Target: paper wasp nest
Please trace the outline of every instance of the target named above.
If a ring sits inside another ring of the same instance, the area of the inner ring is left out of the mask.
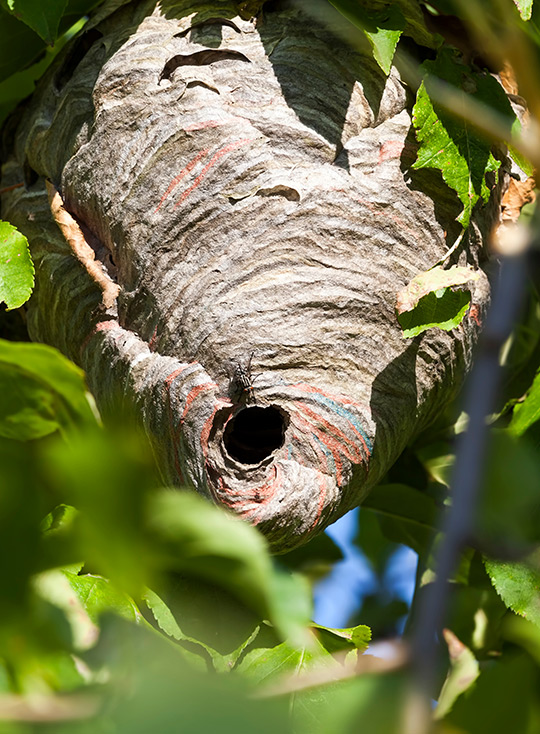
[[[11,155],[3,167],[3,187],[26,181],[3,197],[3,214],[28,236],[37,268],[37,287],[28,312],[30,336],[58,347],[87,371],[88,381],[104,414],[121,399],[140,415],[167,483],[191,487],[261,528],[275,550],[287,550],[305,541],[363,499],[411,439],[453,397],[468,364],[488,292],[485,276],[476,287],[472,314],[452,333],[434,329],[412,340],[403,340],[395,314],[396,293],[416,275],[438,261],[456,236],[456,200],[437,175],[410,171],[415,156],[408,93],[395,68],[387,78],[372,59],[348,47],[330,28],[303,13],[301,3],[271,3],[256,21],[241,19],[230,2],[144,1],[121,3],[115,0],[60,55],[12,131]],[[459,260],[477,266],[483,239],[497,204],[474,221]]]

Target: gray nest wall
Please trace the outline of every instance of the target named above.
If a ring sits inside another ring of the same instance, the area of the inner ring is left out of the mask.
[[[468,366],[489,293],[486,276],[477,283],[470,316],[453,332],[434,330],[412,340],[403,340],[395,314],[396,293],[416,275],[438,262],[457,235],[457,200],[437,174],[410,170],[415,154],[408,92],[394,68],[387,79],[372,59],[348,47],[329,26],[305,14],[300,3],[274,3],[257,21],[241,19],[228,2],[140,2],[109,4],[68,48],[46,77],[11,134],[11,154],[3,166],[3,186],[26,183],[3,196],[2,213],[28,236],[37,268],[37,285],[28,310],[31,338],[53,344],[83,367],[103,414],[123,404],[136,411],[148,432],[166,482],[191,487],[261,528],[275,550],[287,550],[305,541],[363,499],[411,439],[454,395]],[[496,191],[490,206],[477,214],[459,253],[459,262],[479,267],[482,244],[498,208]],[[52,212],[46,181],[60,193],[61,208],[74,225],[71,239]],[[79,231],[90,258],[73,245]]]

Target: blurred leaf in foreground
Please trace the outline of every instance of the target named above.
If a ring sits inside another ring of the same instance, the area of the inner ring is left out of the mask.
[[[472,686],[458,698],[449,714],[442,720],[451,727],[451,731],[462,731],[468,734],[508,734],[508,732],[525,733],[533,730],[528,728],[534,696],[533,692],[537,684],[537,672],[528,656],[520,655],[513,657],[507,657],[493,663],[482,672]]]
[[[54,348],[39,344],[17,343],[0,340],[0,435],[13,439],[26,440],[40,438],[59,430],[66,439],[77,429],[98,426],[87,396],[83,372]]]
[[[56,38],[60,21],[67,4],[67,0],[47,0],[47,2],[42,2],[42,0],[7,0],[8,7],[15,16],[20,19],[36,32],[47,44],[52,44]]]
[[[316,687],[295,693],[291,698],[291,708],[297,734],[332,734],[336,732],[351,734],[358,732],[373,734],[397,734],[404,731],[405,704],[408,680],[402,672],[384,674],[363,674],[353,678],[329,685]]]
[[[32,450],[19,442],[0,438],[0,557],[2,561],[2,585],[0,589],[0,630],[7,630],[8,621],[24,617],[28,610],[29,598],[29,578],[36,571],[43,543],[41,529],[41,521],[49,509],[36,466],[36,456],[35,445],[31,445]]]
[[[274,569],[265,541],[255,529],[191,493],[164,491],[152,497],[150,509],[150,525],[165,556],[165,567],[206,581],[226,590],[260,615],[274,624],[284,638],[291,638],[301,643],[305,638],[305,629],[311,615],[311,600],[308,584],[300,577]]]
[[[515,436],[521,436],[535,423],[540,420],[540,369],[536,375],[533,383],[525,399],[514,407],[511,421],[508,429],[511,434]]]
[[[58,442],[52,443],[43,454],[43,471],[51,485],[55,487],[57,501],[76,507],[78,511],[66,533],[77,546],[79,560],[85,560],[85,570],[110,579],[114,585],[131,596],[138,596],[150,582],[160,562],[159,549],[154,546],[149,534],[148,504],[150,495],[159,485],[159,477],[147,442],[134,425],[121,427],[110,426],[108,431],[91,430],[72,438],[68,445]],[[57,538],[50,537],[52,545]]]
[[[439,697],[435,714],[436,718],[441,718],[447,714],[458,697],[473,684],[479,674],[479,665],[472,652],[449,629],[443,629],[443,636],[448,647],[450,660],[450,668]]]
[[[434,501],[429,495],[402,484],[377,485],[363,503],[363,513],[367,510],[377,515],[385,536],[394,542],[407,545],[419,553],[431,544],[436,530],[438,518],[437,508]]]
[[[537,449],[525,437],[517,439],[506,431],[492,429],[491,441],[488,451],[486,465],[475,523],[475,529],[481,541],[488,542],[491,555],[496,555],[498,546],[504,552],[509,548],[515,551],[525,552],[531,544],[540,543],[540,497],[539,493],[540,459]]]
[[[104,715],[104,719],[115,734],[148,734],[149,729],[168,734],[175,732],[219,732],[223,734],[238,734],[242,732],[256,732],[260,734],[286,733],[290,731],[288,720],[288,703],[285,697],[272,700],[257,700],[246,680],[228,676],[209,675],[197,671],[184,661],[182,650],[147,630],[117,619],[105,619],[98,649],[87,659],[110,669],[111,677]]]
[[[236,664],[245,649],[258,635],[262,619],[252,609],[224,589],[196,578],[173,574],[160,589],[160,595],[150,590],[145,593],[144,600],[161,630],[191,653],[196,664],[204,663],[204,670],[208,667],[219,673],[229,672]]]

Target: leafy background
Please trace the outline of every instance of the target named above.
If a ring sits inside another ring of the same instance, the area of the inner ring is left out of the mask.
[[[149,731],[350,732],[540,732],[540,309],[538,295],[538,224],[534,205],[527,206],[519,220],[529,249],[511,257],[500,241],[502,303],[521,302],[509,335],[494,319],[490,342],[478,359],[486,376],[498,374],[501,388],[485,410],[490,433],[478,495],[462,498],[456,480],[463,460],[456,447],[477,442],[473,421],[479,395],[454,405],[409,446],[360,509],[343,520],[341,532],[322,535],[292,553],[272,558],[258,532],[193,495],[162,486],[144,437],[130,424],[103,426],[80,370],[52,348],[27,342],[23,307],[33,287],[33,266],[26,240],[7,222],[0,223],[0,298],[8,309],[0,314],[0,515],[0,734],[25,734],[36,731],[135,734]],[[485,204],[507,148],[517,164],[518,209],[528,197],[518,187],[538,166],[540,138],[537,132],[540,34],[532,0],[494,2],[339,0],[331,3],[358,29],[357,39],[386,73],[395,62],[416,93],[412,122],[419,148],[414,166],[436,168],[461,204],[455,247],[466,237],[472,210]],[[99,3],[86,0],[0,0],[0,114],[4,119],[34,88],[35,81]],[[429,328],[454,328],[468,310],[472,277],[444,261],[418,276],[397,299],[397,317],[407,339]],[[453,544],[457,561],[449,566],[441,619],[425,619],[442,551]],[[525,135],[493,70],[509,77],[529,103],[529,132]],[[526,263],[527,275],[510,288],[503,276],[506,261]],[[239,11],[248,17],[265,9],[260,2],[238,2]],[[443,529],[464,511],[459,542]],[[422,660],[433,659],[429,684],[422,680]],[[412,603],[407,588],[418,558]],[[518,240],[509,220],[505,231]]]

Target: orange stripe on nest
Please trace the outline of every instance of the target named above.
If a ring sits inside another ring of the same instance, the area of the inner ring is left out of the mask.
[[[351,406],[356,408],[361,411],[367,409],[366,406],[356,402],[349,397],[344,395],[324,392],[306,383],[298,383],[290,386],[315,395],[319,395],[335,404],[335,406],[325,406],[334,411],[349,423],[350,427],[359,439],[368,458],[371,454],[371,445],[368,445],[368,440],[362,435],[361,431],[355,425],[356,417],[347,410],[347,406]]]
[[[98,333],[107,331],[112,330],[116,328],[121,328],[119,322],[115,320],[107,320],[98,323],[94,327],[90,332],[83,342],[80,350],[82,354],[86,348],[91,338]]]
[[[216,490],[212,488],[212,494],[216,502],[224,505],[243,518],[248,518],[252,516],[269,503],[275,495],[278,488],[282,483],[282,473],[279,465],[273,463],[272,467],[274,474],[266,483],[259,487],[252,488],[249,493],[241,489],[235,490],[228,486],[226,484],[222,477],[218,477],[219,494]],[[252,504],[256,502],[256,506],[250,509],[242,509],[242,505]]]
[[[180,465],[178,449],[178,442],[177,429],[175,429],[174,425],[170,387],[175,378],[187,369],[191,365],[187,364],[172,372],[165,380],[165,390],[167,398],[167,408],[169,423],[169,431],[171,436],[173,447],[173,453],[175,468],[180,482],[184,484],[184,477]]]
[[[194,387],[188,394],[186,400],[186,404],[182,415],[180,421],[181,425],[184,421],[186,416],[193,402],[197,397],[200,393],[210,389],[218,388],[217,384],[213,383],[206,382]]]
[[[201,431],[200,440],[203,455],[206,460],[208,453],[208,442],[212,424],[218,409],[225,407],[229,407],[232,405],[227,401],[216,397],[215,405],[212,413],[205,422]],[[214,385],[212,386],[216,387],[218,386]]]
[[[186,364],[169,374],[165,380],[167,386],[167,390],[169,390],[171,384],[177,376],[183,372],[190,366],[196,364],[196,362],[191,362],[193,363]]]
[[[321,439],[323,443],[331,449],[332,445],[340,450],[342,454],[351,461],[356,462],[361,462],[363,458],[362,454],[358,447],[340,430],[336,426],[325,419],[302,402],[298,401],[294,404],[301,408],[308,417],[320,424],[326,429],[326,432],[321,431]]]
[[[216,152],[197,177],[192,185],[186,190],[184,192],[176,204],[175,207],[179,206],[200,183],[213,165],[222,157],[229,152],[234,150],[251,141],[251,139],[241,139],[224,146],[223,148]]]
[[[320,440],[330,451],[334,462],[337,486],[341,486],[343,475],[343,470],[342,462],[340,458],[339,443],[336,449],[336,441],[333,446],[322,438],[327,436],[309,421],[297,414],[291,414],[291,422],[301,430],[308,438],[310,434],[316,435]],[[319,458],[318,445],[309,440],[309,444]],[[302,464],[301,460],[295,459],[298,463]],[[325,464],[328,469],[325,455]]]
[[[168,188],[153,213],[157,213],[162,206],[169,195],[178,184],[195,166],[197,162],[207,155],[210,149],[205,149],[198,152],[197,154],[171,182]]]

